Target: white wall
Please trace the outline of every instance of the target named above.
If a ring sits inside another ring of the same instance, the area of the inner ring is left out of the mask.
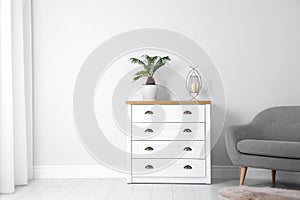
[[[74,84],[78,73],[82,64],[88,55],[99,45],[111,37],[120,33],[140,28],[159,28],[173,30],[191,38],[205,49],[219,71],[226,91],[227,114],[226,125],[245,123],[252,119],[255,114],[264,108],[276,105],[300,104],[300,92],[298,82],[300,75],[300,0],[229,0],[225,1],[209,0],[204,1],[196,0],[183,1],[179,0],[153,0],[149,1],[137,0],[33,0],[34,52],[34,153],[36,166],[53,165],[93,165],[97,163],[87,152],[81,144],[77,134],[73,118],[72,101]],[[225,149],[223,136],[213,150],[213,165],[230,165]]]

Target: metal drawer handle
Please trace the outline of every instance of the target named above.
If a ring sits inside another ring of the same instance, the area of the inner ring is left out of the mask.
[[[153,151],[153,148],[151,147],[146,147],[145,150],[148,151]]]
[[[151,165],[147,165],[146,164],[145,169],[152,169],[155,168]]]
[[[189,165],[187,165],[182,168],[187,169],[189,170],[193,168]]]
[[[146,111],[145,114],[153,115],[152,114],[154,113],[151,111]]]
[[[192,148],[190,147],[186,147],[182,150],[187,151],[192,151]]]
[[[190,111],[184,111],[183,114],[188,115],[192,114],[192,112]]]
[[[183,130],[183,132],[188,133],[192,132],[192,130],[188,128],[187,128]]]
[[[151,129],[147,129],[143,132],[155,132]]]

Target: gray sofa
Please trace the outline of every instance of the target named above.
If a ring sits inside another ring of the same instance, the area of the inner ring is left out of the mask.
[[[241,170],[240,185],[243,185],[247,170],[248,167],[263,168],[272,170],[272,181],[275,182],[276,170],[293,171],[300,171],[300,106],[286,106],[282,107],[272,107],[261,112],[249,123],[244,125],[227,127],[225,135],[226,146],[228,154],[233,164],[242,167]]]

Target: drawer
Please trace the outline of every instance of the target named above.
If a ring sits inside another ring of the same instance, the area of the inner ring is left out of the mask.
[[[183,158],[200,159],[204,159],[205,157],[205,141],[132,141],[132,158]]]
[[[132,122],[205,122],[205,105],[132,105]]]
[[[132,162],[132,176],[135,177],[175,177],[173,178],[180,177],[185,177],[183,178],[192,177],[205,177],[206,173],[205,160],[200,160],[180,159],[133,159]]]
[[[205,123],[132,123],[132,140],[205,140]]]

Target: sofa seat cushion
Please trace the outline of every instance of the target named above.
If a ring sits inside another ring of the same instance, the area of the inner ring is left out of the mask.
[[[300,142],[286,141],[263,140],[258,140],[249,139],[245,140],[241,140],[237,145],[237,148],[241,153],[254,155],[265,156],[273,157],[288,158],[300,159]]]

